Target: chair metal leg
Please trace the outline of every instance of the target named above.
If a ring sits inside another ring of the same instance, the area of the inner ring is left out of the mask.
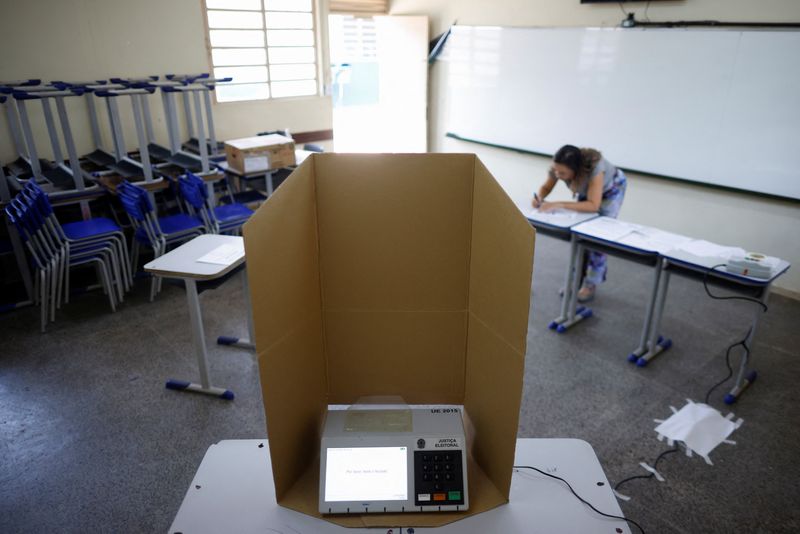
[[[103,260],[97,259],[96,261],[101,279],[101,282],[109,299],[109,301],[112,311],[112,313],[116,311],[115,298],[110,275],[107,266]]]
[[[38,284],[40,305],[41,332],[44,333],[46,329],[47,319],[47,311],[48,307],[46,295],[47,293],[47,276],[44,269],[39,269],[39,276],[37,280]]]
[[[56,302],[58,293],[59,285],[58,281],[60,277],[60,266],[57,259],[56,259],[50,271],[51,277],[49,289],[50,297],[49,305],[50,309],[50,321],[55,322],[55,316]]]
[[[139,243],[134,239],[132,246],[131,270],[131,273],[135,276],[138,266],[139,247]]]

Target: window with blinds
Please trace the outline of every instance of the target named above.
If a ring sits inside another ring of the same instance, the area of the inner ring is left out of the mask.
[[[205,0],[208,39],[214,78],[233,77],[232,83],[216,86],[216,97],[218,102],[225,102],[316,95],[318,91],[317,72],[316,34],[313,0]]]

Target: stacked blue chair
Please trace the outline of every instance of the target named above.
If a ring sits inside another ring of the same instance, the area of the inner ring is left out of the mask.
[[[121,276],[117,277],[117,288],[120,303],[123,299],[124,292],[129,290],[133,282],[125,236],[122,229],[112,220],[104,217],[92,218],[88,220],[60,224],[54,213],[48,195],[32,180],[23,190],[22,194],[31,206],[35,207],[46,222],[51,232],[61,241],[66,243],[67,251],[94,247],[99,245],[112,247],[113,261]],[[65,290],[64,294],[65,302],[69,303],[70,285],[69,270],[65,274]]]
[[[41,309],[41,331],[45,331],[48,320],[55,321],[55,310],[60,307],[62,294],[66,287],[66,275],[72,267],[92,265],[96,268],[103,288],[108,297],[112,312],[116,310],[117,300],[113,284],[121,284],[120,271],[114,247],[106,242],[99,242],[73,247],[55,231],[39,210],[34,200],[36,192],[27,187],[25,191],[17,195],[5,208],[6,215],[14,225],[29,251],[37,272],[36,281],[36,297]]]
[[[205,227],[201,219],[192,215],[180,214],[158,217],[145,190],[124,180],[116,189],[121,202],[135,230],[132,248],[132,263],[134,271],[138,263],[139,249],[141,245],[148,247],[153,251],[154,257],[159,257],[165,253],[169,245],[185,242],[205,232]],[[152,277],[150,300],[152,301],[160,288],[160,277]]]
[[[239,234],[243,224],[252,216],[254,212],[242,204],[233,203],[212,207],[210,203],[208,190],[203,180],[195,174],[188,173],[179,177],[179,186],[181,194],[187,205],[188,212],[201,219],[208,233],[223,234]]]

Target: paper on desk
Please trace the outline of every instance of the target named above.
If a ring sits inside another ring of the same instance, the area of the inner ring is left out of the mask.
[[[691,241],[691,238],[653,228],[643,227],[634,230],[619,240],[620,243],[636,248],[644,250],[653,250],[661,253],[665,253]]]
[[[687,243],[683,243],[676,248],[700,257],[707,257],[723,259],[727,260],[734,255],[744,256],[746,252],[742,248],[736,247],[728,247],[719,245],[703,240],[694,240]]]
[[[690,402],[656,427],[654,431],[670,440],[683,442],[693,452],[705,458],[710,463],[708,456],[717,446],[726,440],[737,427],[741,424],[741,420],[735,422],[730,418],[723,417],[719,411],[706,404]]]
[[[641,227],[624,222],[608,217],[600,217],[584,223],[577,229],[594,237],[611,241],[617,241],[629,234],[634,230]]]
[[[243,247],[228,243],[219,246],[209,252],[205,255],[197,259],[198,262],[222,265],[230,265],[244,255]]]
[[[529,219],[545,222],[558,223],[568,223],[574,220],[577,216],[578,212],[572,210],[562,209],[558,209],[547,211],[531,208],[523,214]]]

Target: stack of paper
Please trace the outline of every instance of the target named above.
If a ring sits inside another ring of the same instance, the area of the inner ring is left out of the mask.
[[[691,241],[691,238],[676,234],[648,227],[642,227],[631,232],[618,241],[621,243],[638,249],[656,251],[663,254]]]
[[[608,217],[598,217],[580,225],[574,229],[580,232],[587,234],[597,238],[609,241],[618,241],[635,230],[642,228],[638,225],[624,222]]]
[[[722,260],[726,260],[735,255],[742,256],[746,254],[745,250],[739,247],[728,247],[719,245],[703,240],[692,240],[677,247],[677,249],[699,257],[706,257],[717,258]]]
[[[532,208],[524,212],[525,216],[529,219],[547,222],[554,221],[552,222],[559,221],[569,222],[573,220],[577,217],[578,213],[572,210],[562,209],[557,209],[549,211],[544,211]]]
[[[232,264],[244,255],[244,250],[242,244],[224,244],[217,247],[205,255],[197,259],[198,262],[222,265],[228,265]]]

